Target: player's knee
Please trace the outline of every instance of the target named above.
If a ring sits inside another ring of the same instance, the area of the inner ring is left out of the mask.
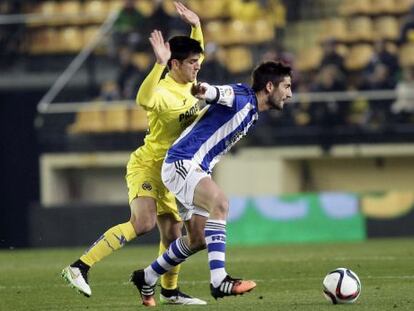
[[[165,245],[169,245],[170,244],[181,236],[181,230],[172,228],[173,229],[166,231],[168,232],[161,232],[161,238],[163,242]]]
[[[137,235],[137,236],[142,235],[150,231],[155,227],[156,223],[156,217],[151,215],[145,215],[138,217],[134,215],[132,215],[130,220],[132,224]]]
[[[192,251],[197,252],[206,248],[206,245],[204,237],[196,237],[192,239],[190,239],[190,243],[189,247]]]
[[[215,216],[219,216],[220,215],[223,219],[227,218],[228,211],[229,207],[229,203],[226,197],[222,196],[217,196],[213,201],[214,205],[211,211]]]
[[[204,229],[200,228],[200,230],[196,232],[192,232],[194,233],[190,236],[189,237],[189,247],[192,251],[196,252],[202,250],[206,248],[206,245],[204,233]]]

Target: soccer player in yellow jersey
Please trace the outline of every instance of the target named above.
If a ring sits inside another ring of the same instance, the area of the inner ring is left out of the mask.
[[[151,33],[150,40],[157,62],[142,84],[137,95],[137,103],[146,110],[149,122],[149,133],[145,136],[144,145],[131,154],[127,167],[126,179],[129,191],[129,201],[131,209],[131,217],[129,221],[115,226],[106,231],[81,257],[71,265],[63,269],[62,274],[63,278],[78,291],[88,297],[92,294],[87,278],[90,267],[123,246],[127,242],[152,230],[157,222],[160,233],[160,255],[164,252],[172,242],[181,236],[182,223],[178,213],[174,197],[163,185],[160,174],[163,161],[167,150],[183,131],[196,117],[200,109],[197,99],[191,95],[191,88],[196,79],[203,56],[203,39],[199,17],[193,12],[180,3],[174,2],[177,12],[183,20],[192,26],[191,38],[184,36],[175,36],[165,44],[161,32],[155,30]],[[179,270],[178,266],[161,279],[161,290],[160,299],[161,303],[190,305],[205,304],[207,302],[182,293],[178,288],[177,281]],[[167,66],[169,71],[164,79],[160,79]],[[148,304],[143,305],[154,306],[155,300]]]

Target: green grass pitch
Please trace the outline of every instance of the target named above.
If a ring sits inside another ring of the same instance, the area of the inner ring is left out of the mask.
[[[414,239],[389,239],[355,243],[304,244],[252,247],[228,247],[227,258],[227,269],[232,275],[256,280],[258,285],[254,291],[239,297],[229,297],[216,301],[210,297],[208,288],[209,272],[207,266],[207,256],[205,251],[196,255],[183,265],[180,278],[181,287],[184,291],[208,301],[208,306],[157,306],[157,309],[190,310],[334,310],[414,310]],[[93,293],[91,298],[85,298],[66,286],[60,275],[60,270],[79,256],[84,249],[4,250],[0,252],[0,311],[56,310],[60,311],[69,310],[109,310],[113,311],[142,310],[136,290],[128,281],[130,272],[149,263],[157,254],[157,247],[143,247],[127,246],[95,266],[90,273],[90,283]],[[337,267],[346,267],[355,271],[360,277],[362,284],[362,293],[358,301],[351,305],[332,305],[326,301],[322,294],[322,280],[326,273]]]

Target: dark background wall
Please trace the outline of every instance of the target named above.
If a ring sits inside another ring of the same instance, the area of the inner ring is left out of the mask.
[[[0,247],[3,248],[26,246],[28,241],[27,236],[27,212],[30,204],[39,200],[38,165],[38,150],[34,125],[34,120],[36,113],[36,105],[45,91],[27,91],[23,92],[19,91],[0,91],[0,98],[0,190]]]

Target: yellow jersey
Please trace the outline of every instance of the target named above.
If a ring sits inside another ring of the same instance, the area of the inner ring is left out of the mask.
[[[154,175],[156,170],[160,177],[161,166],[167,151],[175,140],[177,139],[184,129],[194,121],[200,110],[197,99],[191,95],[191,88],[193,83],[179,84],[167,74],[164,79],[160,79],[166,66],[161,65],[156,63],[151,71],[144,81],[139,90],[137,96],[137,104],[144,108],[147,112],[147,116],[149,123],[149,131],[144,140],[144,145],[135,150],[131,155],[129,166],[151,169]],[[198,40],[204,50],[204,45],[201,27],[192,27],[191,38]],[[200,62],[203,60],[203,55],[201,55]]]

